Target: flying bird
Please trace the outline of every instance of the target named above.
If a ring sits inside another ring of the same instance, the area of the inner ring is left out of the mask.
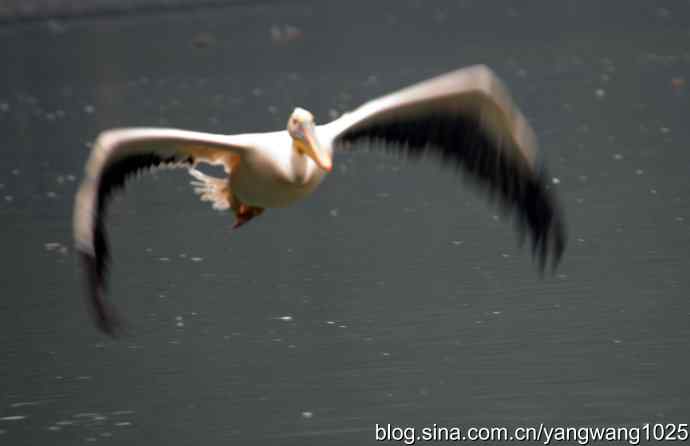
[[[103,131],[97,138],[86,166],[86,172],[76,196],[73,222],[76,247],[85,271],[88,295],[98,326],[107,333],[115,335],[119,326],[119,319],[105,297],[107,268],[109,260],[105,223],[108,200],[130,175],[141,170],[165,166],[186,167],[194,178],[195,191],[216,209],[232,211],[236,227],[242,226],[269,208],[285,207],[311,194],[332,169],[334,151],[367,147],[416,156],[435,156],[443,165],[453,165],[499,200],[505,209],[513,213],[522,238],[528,233],[542,272],[549,257],[555,267],[562,255],[566,242],[562,211],[538,154],[534,133],[524,116],[513,103],[504,85],[488,67],[477,65],[454,71],[370,101],[324,125],[316,125],[313,115],[303,108],[295,108],[287,122],[287,129],[282,131],[228,135],[164,128],[126,128]],[[208,176],[195,168],[200,163],[222,166],[227,176],[222,178]]]

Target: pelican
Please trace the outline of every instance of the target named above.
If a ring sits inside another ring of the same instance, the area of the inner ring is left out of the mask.
[[[370,101],[324,125],[316,125],[314,115],[302,108],[295,108],[282,131],[225,135],[166,128],[125,128],[104,131],[97,137],[86,166],[85,176],[76,195],[73,224],[76,248],[84,268],[91,308],[100,329],[114,336],[121,325],[111,305],[105,299],[108,247],[105,226],[105,215],[112,192],[123,185],[128,176],[140,170],[165,166],[186,167],[194,178],[195,191],[216,209],[232,211],[236,219],[234,227],[240,227],[270,208],[285,207],[311,194],[332,169],[334,151],[365,147],[387,149],[410,155],[433,155],[445,165],[456,166],[500,201],[505,210],[513,211],[520,234],[529,233],[533,250],[543,272],[548,257],[556,267],[564,251],[566,238],[561,209],[543,165],[538,158],[535,135],[526,119],[513,103],[501,81],[487,66],[477,65],[453,71]],[[227,176],[219,179],[196,169],[199,163],[222,166]]]

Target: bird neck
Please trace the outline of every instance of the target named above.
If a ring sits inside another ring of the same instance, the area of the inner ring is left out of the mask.
[[[292,143],[293,150],[295,150],[298,154],[306,156],[306,148],[304,145],[304,143],[298,140],[293,138]]]
[[[293,153],[291,159],[292,169],[295,176],[295,181],[299,183],[307,182],[309,159],[306,153],[306,150],[302,142],[301,142],[293,138],[292,148],[293,146]]]

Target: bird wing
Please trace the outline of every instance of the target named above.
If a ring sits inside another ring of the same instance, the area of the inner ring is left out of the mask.
[[[230,136],[163,128],[130,128],[105,131],[98,136],[86,167],[86,175],[80,186],[76,197],[73,224],[76,247],[86,273],[89,297],[100,328],[113,335],[118,326],[117,319],[106,303],[104,297],[108,259],[108,245],[105,227],[105,217],[108,203],[114,191],[123,186],[129,176],[142,170],[163,166],[192,166],[199,162],[224,165],[228,171],[234,159],[252,148],[244,143],[239,135]]]
[[[363,141],[375,142],[374,146],[418,156],[429,153],[437,155],[443,162],[459,166],[473,179],[491,192],[491,196],[498,195],[505,208],[515,212],[517,225],[522,235],[527,229],[531,236],[533,252],[538,255],[542,270],[550,254],[555,267],[563,253],[566,239],[561,208],[548,184],[549,178],[544,167],[538,162],[536,138],[526,119],[513,103],[505,87],[490,69],[484,66],[472,66],[431,79],[371,101],[320,128],[325,142],[335,148],[350,148]]]

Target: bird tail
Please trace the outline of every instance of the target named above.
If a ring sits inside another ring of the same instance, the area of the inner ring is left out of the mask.
[[[195,168],[190,168],[189,173],[198,181],[191,181],[190,183],[194,188],[195,193],[199,194],[201,200],[212,202],[213,209],[222,210],[228,210],[231,206],[231,193],[228,178],[217,178],[205,174]]]

